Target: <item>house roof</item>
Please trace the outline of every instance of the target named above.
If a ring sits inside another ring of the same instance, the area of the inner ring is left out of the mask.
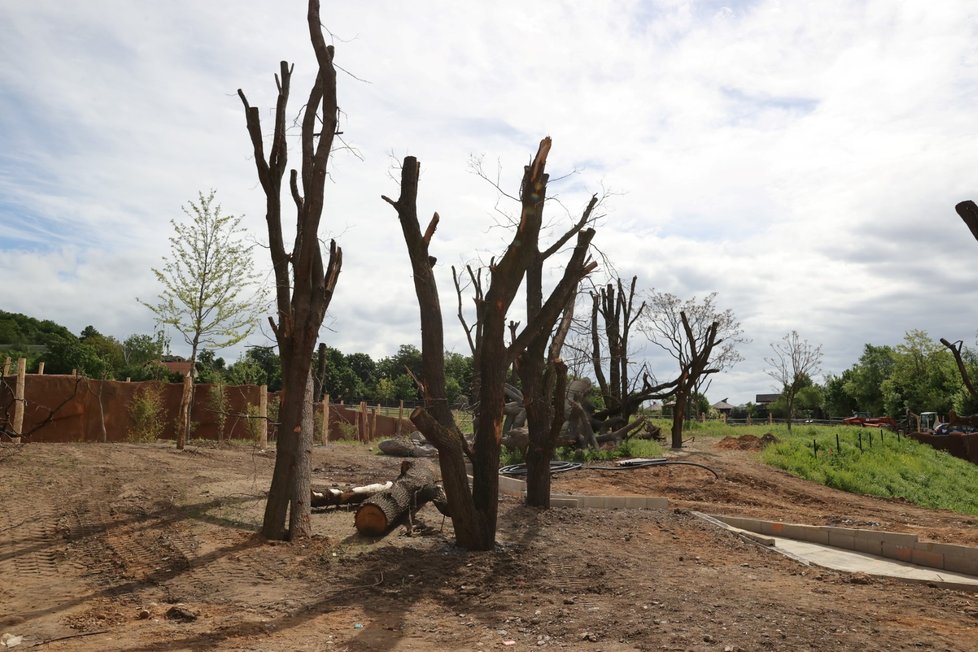
[[[721,411],[726,410],[732,410],[735,406],[727,402],[726,397],[720,401],[716,403],[711,406],[713,408]]]
[[[187,375],[192,370],[191,361],[179,360],[167,361],[165,360],[160,362],[169,372],[178,373],[182,376]]]
[[[763,404],[772,403],[778,400],[781,396],[781,394],[757,394],[755,401],[758,404]]]

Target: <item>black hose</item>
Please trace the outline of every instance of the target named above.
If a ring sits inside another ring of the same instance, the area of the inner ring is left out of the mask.
[[[556,473],[569,471],[581,468],[583,464],[577,463],[554,460],[550,462],[550,473]],[[527,474],[526,464],[514,464],[499,468],[499,474],[504,475],[519,476]]]
[[[673,460],[657,459],[652,459],[616,466],[591,466],[585,467],[586,469],[616,471],[631,470],[631,469],[654,466],[669,465],[690,465],[705,469],[710,472],[719,480],[719,474],[708,466],[694,462]]]

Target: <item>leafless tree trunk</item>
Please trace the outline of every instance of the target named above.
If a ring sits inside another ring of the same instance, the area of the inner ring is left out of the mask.
[[[634,301],[637,277],[633,277],[627,292],[620,278],[591,294],[592,304],[590,323],[591,348],[590,355],[593,371],[606,406],[594,415],[595,419],[605,422],[601,429],[613,430],[626,426],[644,401],[671,396],[678,381],[656,383],[649,373],[643,373],[641,388],[630,377],[630,363],[629,340],[633,326],[645,315],[647,303],[643,302],[635,309]],[[608,374],[605,373],[605,358],[602,352],[602,342],[607,344],[608,355],[607,360]]]
[[[437,213],[422,235],[417,218],[417,182],[420,166],[415,158],[407,156],[402,167],[401,194],[397,201],[384,197],[398,212],[412,265],[422,321],[423,391],[426,405],[416,409],[411,416],[412,421],[438,449],[448,502],[458,545],[469,550],[489,550],[494,545],[498,510],[498,468],[505,400],[504,386],[508,369],[518,355],[545,330],[549,331],[582,278],[593,269],[595,264],[585,259],[594,230],[581,231],[564,276],[538,314],[514,339],[508,348],[505,343],[506,315],[529,267],[538,253],[531,242],[535,242],[542,225],[542,209],[547,179],[545,167],[551,141],[548,137],[542,141],[533,162],[524,171],[523,193],[528,198],[512,241],[504,254],[491,268],[491,281],[485,294],[481,322],[481,354],[477,371],[479,375],[479,411],[476,418],[474,444],[469,451],[454,422],[446,401],[444,383],[443,336],[440,310],[432,267],[435,261],[427,250],[438,223]],[[474,466],[471,491],[465,477],[464,461],[467,455]]]
[[[337,123],[336,76],[333,65],[334,47],[326,45],[321,26],[318,0],[309,0],[307,18],[309,32],[318,63],[318,73],[307,100],[301,127],[301,175],[293,168],[290,177],[290,191],[297,209],[296,234],[291,253],[285,249],[281,217],[282,181],[287,162],[286,115],[292,66],[283,61],[276,79],[278,96],[271,150],[266,160],[259,109],[250,105],[242,91],[237,91],[246,110],[247,127],[253,147],[258,176],[266,195],[266,220],[268,227],[270,253],[275,274],[277,319],[269,318],[280,349],[283,383],[275,466],[261,532],[268,539],[283,539],[309,536],[309,453],[313,436],[311,362],[319,331],[334,290],[342,263],[342,251],[331,241],[328,264],[324,266],[318,235],[322,215],[327,164]]]
[[[781,385],[787,408],[787,425],[790,433],[793,417],[796,394],[810,377],[818,371],[822,357],[821,345],[812,345],[806,340],[802,340],[795,330],[784,336],[780,342],[770,344],[775,357],[765,359],[770,368],[768,375]]]
[[[971,379],[961,354],[963,342],[959,341],[952,344],[946,338],[941,338],[940,342],[951,351],[954,357],[963,382],[967,390],[974,400],[978,401],[978,393]],[[978,240],[978,206],[970,199],[957,204],[955,208],[961,219],[969,229],[976,240]]]
[[[592,196],[580,219],[545,251],[539,251],[539,233],[529,235],[527,245],[537,251],[527,270],[526,301],[527,323],[537,324],[536,334],[516,358],[516,370],[521,382],[528,434],[528,445],[526,454],[527,476],[526,504],[547,509],[550,505],[551,481],[550,463],[555,450],[557,438],[565,417],[564,410],[567,380],[567,368],[561,358],[561,351],[571,325],[577,286],[570,287],[568,295],[555,298],[564,301],[563,316],[557,326],[557,314],[546,323],[542,323],[543,291],[543,269],[545,261],[556,253],[574,236],[580,233],[592,220],[593,212],[598,202],[597,196]],[[524,211],[543,211],[546,188],[545,184],[541,193],[542,200],[524,193],[521,199]],[[592,262],[585,273],[589,273],[597,265]],[[553,293],[547,301],[556,297]]]
[[[739,323],[731,310],[721,310],[715,306],[716,293],[711,293],[701,300],[694,297],[685,301],[670,293],[654,292],[650,295],[648,313],[640,328],[652,342],[671,355],[679,364],[679,374],[675,388],[671,444],[674,449],[682,446],[682,431],[693,396],[709,376],[733,365],[742,359],[735,347],[747,341],[743,336]]]

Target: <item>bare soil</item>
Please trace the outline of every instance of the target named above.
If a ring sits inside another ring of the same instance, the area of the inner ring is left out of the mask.
[[[554,476],[554,491],[596,494],[647,494],[668,496],[673,510],[529,509],[508,496],[501,499],[497,550],[469,554],[452,546],[451,527],[432,506],[422,509],[412,537],[402,527],[382,538],[359,538],[353,527],[353,512],[340,510],[313,514],[316,538],[298,543],[272,544],[256,538],[273,464],[273,454],[238,448],[199,447],[180,452],[167,445],[30,444],[0,446],[0,632],[23,636],[22,648],[41,645],[47,650],[295,650],[406,651],[564,648],[570,650],[978,650],[978,595],[805,566],[705,523],[689,510],[910,532],[928,539],[978,546],[978,518],[919,508],[902,502],[849,495],[804,481],[759,464],[753,450],[759,443],[694,442],[682,457],[717,469],[720,479],[695,466],[666,466],[623,471],[578,470]],[[315,486],[359,484],[396,477],[400,460],[378,456],[362,447],[335,444],[314,449]]]

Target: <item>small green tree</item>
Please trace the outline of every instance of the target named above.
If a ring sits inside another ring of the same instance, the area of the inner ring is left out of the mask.
[[[164,414],[163,388],[156,382],[143,384],[139,387],[134,395],[129,407],[130,422],[128,432],[129,442],[136,443],[154,442],[162,435],[165,423]]]
[[[189,221],[170,220],[174,234],[170,238],[171,251],[161,268],[153,268],[153,273],[163,287],[156,304],[136,299],[155,313],[159,324],[171,327],[179,333],[191,349],[191,369],[195,368],[198,352],[203,347],[218,349],[239,343],[254,330],[258,318],[264,308],[263,294],[253,267],[252,246],[242,240],[241,217],[222,214],[220,205],[214,203],[215,190],[207,194],[198,193],[198,201],[181,208]],[[192,395],[181,406],[181,424],[177,436],[177,448],[183,448],[189,432]]]

